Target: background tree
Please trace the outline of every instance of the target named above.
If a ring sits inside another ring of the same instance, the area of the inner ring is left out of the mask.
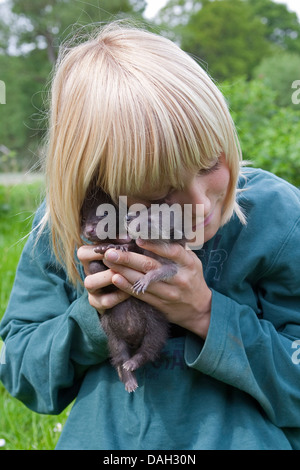
[[[86,2],[79,0],[11,0],[12,12],[24,20],[22,29],[20,28],[18,43],[21,44],[28,43],[40,47],[46,46],[50,63],[55,63],[57,55],[57,47],[66,36],[70,34],[70,29],[73,24],[85,25],[96,22],[106,22],[114,18],[121,18],[128,15],[135,16],[141,15],[146,5],[145,0],[100,0],[90,0]]]
[[[162,29],[171,24],[171,29],[177,41],[181,44],[182,48],[206,63],[209,72],[215,79],[222,80],[241,75],[250,76],[253,67],[269,52],[269,48],[263,23],[253,13],[252,7],[245,0],[217,0],[213,1],[205,0],[200,2],[193,0],[186,2],[182,0],[171,0],[161,12],[159,18]]]
[[[204,4],[200,10],[191,15],[186,27],[183,31],[181,44],[183,48],[207,63],[209,71],[213,77],[222,80],[241,75],[250,76],[253,68],[269,51],[268,43],[265,39],[265,31],[264,26],[259,19],[253,15],[253,11],[249,4],[241,0],[216,0],[213,2],[208,2]]]
[[[286,4],[282,3],[275,3],[271,0],[248,0],[249,4],[253,9],[254,15],[258,17],[265,26],[265,37],[270,43],[283,49],[292,52],[300,53],[300,24],[296,13],[288,10]]]
[[[209,70],[215,78],[222,80],[242,75],[251,78],[253,70],[261,61],[265,57],[284,51],[300,53],[300,24],[296,13],[290,12],[285,4],[279,4],[269,0],[170,0],[160,12],[157,19],[163,33],[175,40],[187,51],[206,62]]]

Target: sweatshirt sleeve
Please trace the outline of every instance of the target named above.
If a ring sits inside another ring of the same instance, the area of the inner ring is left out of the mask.
[[[76,396],[83,376],[88,367],[106,360],[108,356],[106,337],[101,327],[97,312],[88,302],[87,292],[82,288],[74,289],[68,281],[64,270],[58,265],[51,250],[48,231],[44,233],[36,244],[33,231],[26,244],[20,259],[9,303],[0,326],[0,333],[4,341],[0,363],[0,378],[9,392],[33,410],[41,413],[54,414],[60,413]],[[37,227],[39,216],[37,215],[32,228]]]
[[[252,396],[259,404],[272,422],[279,427],[300,427],[300,366],[296,349],[300,347],[300,252],[299,248],[300,232],[300,220],[291,229],[291,230],[270,268],[259,281],[256,289],[257,303],[260,305],[263,319],[259,318],[254,310],[247,305],[242,305],[225,295],[213,290],[212,311],[210,328],[205,342],[192,335],[187,339],[185,354],[186,361],[189,366],[243,391]]]

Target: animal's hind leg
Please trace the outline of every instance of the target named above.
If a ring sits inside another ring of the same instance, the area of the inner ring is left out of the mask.
[[[133,372],[128,370],[123,369],[123,365],[126,361],[130,360],[130,355],[128,346],[124,340],[114,338],[114,340],[109,343],[109,347],[112,359],[112,363],[116,369],[118,373],[120,380],[125,384],[125,389],[129,392],[135,391],[138,385],[136,378]]]
[[[158,348],[154,350],[153,346],[151,344],[150,348],[147,348],[147,344],[148,342],[146,336],[143,343],[143,344],[133,356],[125,362],[123,364],[123,368],[124,370],[133,372],[134,371],[143,365],[148,362],[154,361],[157,357],[160,350],[163,345],[163,344]]]
[[[142,343],[140,347],[132,357],[125,362],[124,361],[123,368],[127,371],[133,371],[137,369],[146,363],[156,360],[161,350],[166,342],[168,335],[168,323],[160,321],[158,322],[153,322],[151,326],[152,326],[145,335]],[[151,318],[151,313],[149,313],[149,318]]]
[[[120,379],[125,385],[125,389],[129,392],[135,391],[138,385],[135,375],[132,371],[128,371],[122,368],[123,363],[130,359],[130,352],[127,343],[123,340],[116,337],[111,329],[105,324],[105,330],[107,334],[108,338],[108,346],[110,353],[112,365],[116,368]]]

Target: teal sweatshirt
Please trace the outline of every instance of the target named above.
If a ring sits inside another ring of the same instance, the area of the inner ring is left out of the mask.
[[[185,330],[169,339],[159,359],[141,368],[137,373],[139,387],[134,394],[126,392],[108,358],[107,339],[101,327],[96,310],[89,305],[86,291],[81,287],[74,289],[68,281],[65,270],[57,264],[49,244],[49,234],[45,233],[34,248],[34,234],[28,240],[20,260],[9,304],[1,325],[0,333],[5,343],[0,362],[0,378],[10,393],[38,413],[58,414],[76,398],[56,449],[155,450],[235,449],[300,449],[300,194],[298,190],[279,178],[261,170],[247,169],[245,178],[241,177],[239,186],[248,190],[240,192],[238,198],[249,222],[244,227],[235,216],[210,240],[197,253],[203,263],[205,278],[212,291],[212,310],[210,327],[205,341]],[[38,223],[44,208],[40,207],[34,225]]]

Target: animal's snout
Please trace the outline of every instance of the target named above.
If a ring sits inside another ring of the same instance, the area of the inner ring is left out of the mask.
[[[96,234],[96,226],[93,224],[87,224],[84,230],[85,235],[90,236],[92,236]]]
[[[96,229],[95,231],[95,226],[92,224],[88,225],[85,228],[86,233],[89,233],[87,234],[92,235],[94,232],[95,234]]]

